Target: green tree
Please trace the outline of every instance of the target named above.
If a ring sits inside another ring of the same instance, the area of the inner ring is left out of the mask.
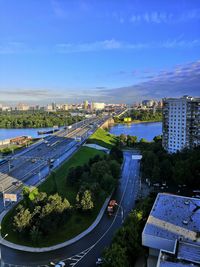
[[[120,163],[122,163],[123,159],[123,153],[121,149],[116,146],[112,147],[112,149],[110,150],[110,154],[111,158],[119,162]]]
[[[114,179],[112,175],[105,173],[107,174],[103,174],[105,175],[103,176],[100,184],[102,188],[103,188],[105,192],[110,193],[111,193],[111,191],[115,188],[117,183],[116,180],[117,179]]]
[[[110,248],[107,248],[104,253],[103,256],[105,260],[103,264],[103,267],[127,267],[129,266],[126,254],[126,248],[123,247],[116,243],[113,243]]]
[[[33,226],[30,231],[30,237],[33,243],[36,244],[37,244],[39,240],[40,240],[42,236],[41,232],[40,232],[38,227],[34,226]]]
[[[94,208],[94,204],[92,200],[92,196],[90,191],[88,190],[86,190],[83,194],[81,201],[81,206],[83,211],[90,210]]]
[[[23,231],[30,226],[30,224],[32,216],[29,210],[30,209],[25,209],[21,206],[18,207],[18,211],[17,213],[14,217],[13,219],[13,223],[14,229],[18,231],[18,232],[22,232]]]
[[[112,175],[115,179],[118,179],[120,174],[121,168],[119,163],[115,160],[111,160],[109,163],[110,170]]]
[[[160,135],[156,136],[153,138],[153,140],[156,144],[157,143],[161,142],[162,140],[162,136]]]

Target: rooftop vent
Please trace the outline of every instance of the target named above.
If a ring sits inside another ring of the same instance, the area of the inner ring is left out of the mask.
[[[185,225],[188,225],[188,220],[184,220],[181,222]]]

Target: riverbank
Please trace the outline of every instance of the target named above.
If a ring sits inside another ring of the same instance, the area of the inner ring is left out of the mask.
[[[141,122],[137,121],[137,123],[118,123],[120,124],[117,123],[110,127],[109,132],[111,134],[118,136],[122,135],[121,134],[133,136],[136,136],[138,141],[142,139],[145,139],[150,142],[152,141],[154,137],[162,134],[162,122]]]
[[[162,120],[153,120],[147,121],[149,120],[146,121],[138,120],[134,120],[130,122],[123,121],[119,122],[121,121],[113,123],[116,124],[125,124],[140,123],[151,123],[158,122],[162,123]]]

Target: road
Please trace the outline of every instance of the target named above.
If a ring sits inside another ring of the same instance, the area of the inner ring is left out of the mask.
[[[121,177],[119,182],[119,186],[113,196],[117,201],[119,205],[115,214],[113,217],[109,217],[105,211],[101,221],[95,229],[82,239],[71,245],[58,250],[46,253],[30,253],[18,251],[6,247],[2,247],[2,257],[4,261],[10,263],[10,265],[6,264],[4,266],[15,266],[19,265],[24,266],[48,266],[51,261],[55,262],[59,260],[64,260],[67,266],[74,266],[79,267],[84,266],[91,267],[95,266],[96,259],[100,256],[104,248],[110,244],[113,236],[116,231],[122,224],[125,218],[134,206],[139,187],[139,172],[140,164],[138,160],[132,159],[132,152],[124,152],[124,164]]]
[[[37,143],[32,145],[28,148],[16,153],[11,156],[7,157],[7,162],[0,165],[0,192],[12,193],[16,193],[20,198],[20,193],[23,185],[29,185],[27,186],[35,185],[39,183],[55,168],[59,165],[71,155],[78,147],[79,142],[75,139],[79,138],[79,140],[83,141],[93,132],[97,129],[98,125],[102,124],[107,118],[94,118],[85,120],[72,125],[71,129],[64,129],[54,134],[43,139]],[[0,202],[0,213],[3,209],[3,201],[1,195]]]

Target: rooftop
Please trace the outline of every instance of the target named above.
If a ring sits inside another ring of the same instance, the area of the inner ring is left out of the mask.
[[[188,266],[193,267],[199,267],[199,265],[193,264],[191,266],[191,263],[185,262],[180,261],[182,260],[175,262],[168,260],[161,260],[160,263],[159,267],[190,267]]]
[[[184,197],[170,194],[162,193],[158,194],[153,207],[150,214],[143,232],[144,234],[149,235],[155,236],[163,238],[170,240],[176,240],[176,239],[192,243],[194,242],[199,245],[200,243],[200,199]]]
[[[199,246],[194,246],[194,247],[191,252],[191,250],[189,247],[194,245],[192,245],[180,242],[177,247],[177,252],[174,254],[163,251],[160,253],[158,262],[157,266],[160,267],[186,267],[191,266],[195,267],[200,266],[199,264],[200,262],[199,252],[200,248]],[[183,252],[182,248],[182,244],[185,247]],[[187,254],[182,254],[182,252],[186,253]],[[187,249],[188,247],[188,251]]]

